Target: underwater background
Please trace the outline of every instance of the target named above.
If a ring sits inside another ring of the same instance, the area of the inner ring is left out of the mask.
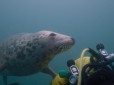
[[[96,45],[99,43],[103,43],[108,51],[110,52],[114,52],[114,0],[0,0],[0,41],[6,39],[10,36],[14,35],[18,33],[32,32],[36,32],[42,30],[49,30],[68,35],[72,36],[76,41],[76,44],[69,50],[56,56],[50,63],[49,65],[57,72],[58,72],[63,69],[67,69],[66,61],[69,59],[77,59],[80,55],[82,50],[85,48],[89,47],[95,50],[96,50]],[[49,75],[41,73],[37,73],[37,74],[31,76],[19,77],[8,77],[8,83],[11,83],[18,82],[22,85],[50,85],[50,83],[52,79]],[[0,77],[0,85],[4,85],[2,79],[2,77]]]

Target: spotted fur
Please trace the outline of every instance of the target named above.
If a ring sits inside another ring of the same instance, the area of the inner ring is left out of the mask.
[[[70,48],[73,44],[74,46],[74,39],[69,36],[65,35],[50,31],[39,31],[41,32],[33,33],[25,33],[16,35],[12,37],[6,41],[1,44],[0,49],[0,75],[7,76],[25,76],[34,74],[40,71],[42,71],[46,68],[47,68],[49,62],[53,59],[55,55]]]

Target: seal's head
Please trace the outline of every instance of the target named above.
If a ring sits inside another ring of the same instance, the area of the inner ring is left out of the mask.
[[[41,31],[37,33],[39,38],[39,42],[43,45],[44,48],[42,48],[46,51],[44,52],[47,52],[52,55],[55,55],[59,53],[67,50],[72,47],[75,43],[75,41],[72,37],[65,35],[50,31]]]

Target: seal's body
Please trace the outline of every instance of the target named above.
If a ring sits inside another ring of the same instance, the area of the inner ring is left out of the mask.
[[[74,39],[69,36],[57,33],[50,31],[39,31],[41,32],[33,33],[25,33],[16,35],[12,37],[6,41],[1,44],[0,49],[0,75],[5,76],[25,76],[34,74],[41,71],[42,72],[49,74],[53,77],[55,76],[54,70],[53,72],[48,66],[48,64],[54,57],[54,56],[62,51],[64,51],[68,49],[73,45],[74,45]]]

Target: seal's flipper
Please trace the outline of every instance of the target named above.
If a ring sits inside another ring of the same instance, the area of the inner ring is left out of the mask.
[[[6,65],[4,65],[0,64],[0,72],[2,72],[6,67]]]
[[[7,76],[3,76],[3,81],[5,85],[8,85],[7,81]],[[17,82],[15,83],[8,84],[11,85],[20,85],[20,83]]]
[[[17,82],[16,83],[12,83],[8,85],[21,85]]]
[[[4,72],[4,68],[5,70],[8,64],[4,63],[6,62],[2,60],[4,59],[0,59],[0,74],[3,70]],[[7,76],[3,76],[3,81],[5,85],[7,85]]]
[[[3,81],[5,85],[9,85],[7,83],[7,76],[3,76]]]
[[[54,78],[56,76],[56,72],[49,67],[48,66],[45,68],[40,72],[42,72],[50,75]]]
[[[0,59],[0,72],[1,72],[6,68],[8,64],[6,64],[6,62],[2,59]]]

